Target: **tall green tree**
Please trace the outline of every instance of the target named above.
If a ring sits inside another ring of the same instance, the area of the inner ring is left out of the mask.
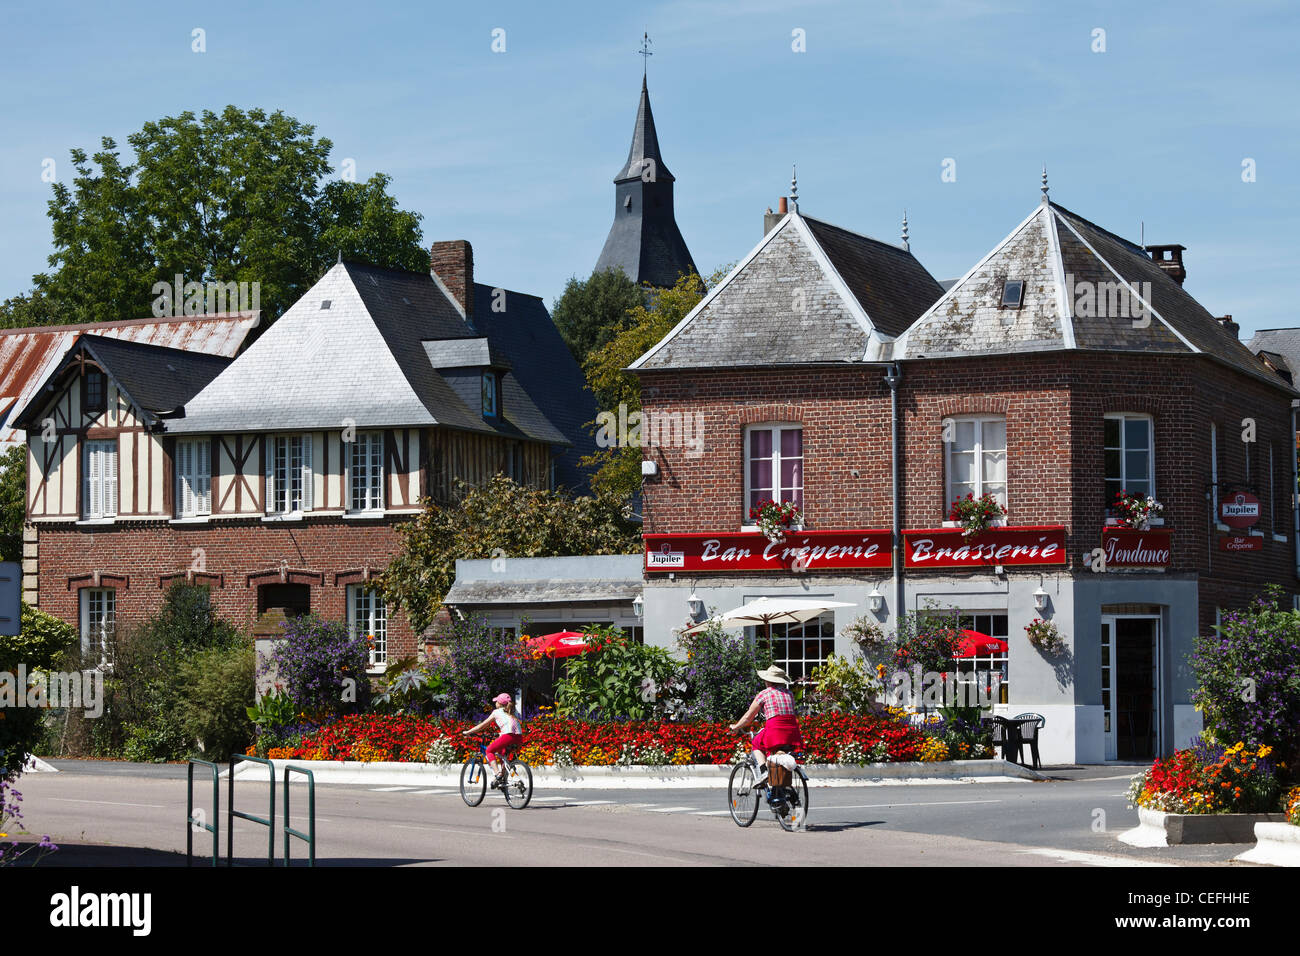
[[[427,267],[417,214],[401,210],[387,191],[391,179],[378,173],[365,182],[329,180],[331,141],[313,136],[316,129],[282,113],[228,106],[223,112],[184,113],[149,123],[128,138],[135,162],[124,161],[115,141],[107,137],[93,157],[79,148],[71,151],[75,176],[70,184],[56,183],[49,205],[54,251],[48,260],[52,270],[33,277],[34,289],[0,304],[0,326],[13,327],[39,320],[67,323],[119,320],[153,315],[157,282],[172,283],[179,273],[185,282],[258,282],[260,308],[270,320],[280,315],[341,255],[381,266],[421,270]]]
[[[0,561],[21,561],[26,489],[26,445],[17,445],[0,457]]]
[[[594,272],[584,281],[572,276],[551,309],[552,319],[579,364],[584,363],[591,352],[603,346],[631,323],[630,312],[646,304],[648,292],[639,288],[620,268]]]
[[[573,498],[561,492],[529,489],[500,474],[479,488],[463,488],[460,501],[443,507],[431,504],[400,531],[402,548],[378,579],[377,588],[389,602],[401,605],[416,632],[424,631],[432,622],[455,578],[456,559],[496,559],[637,553],[640,549],[639,534],[627,519],[620,501],[604,496]]]
[[[631,310],[627,327],[589,355],[584,365],[588,386],[596,395],[598,409],[620,419],[619,406],[626,405],[629,414],[641,409],[640,383],[637,374],[625,370],[629,365],[663,339],[703,298],[707,286],[697,273],[681,275],[673,288],[659,291],[653,298]],[[597,492],[624,499],[640,488],[642,451],[639,445],[609,443],[610,436],[601,437],[600,421],[592,424],[602,450],[582,459],[582,466],[596,469],[591,485]],[[716,284],[731,270],[725,265],[710,276],[709,285]]]

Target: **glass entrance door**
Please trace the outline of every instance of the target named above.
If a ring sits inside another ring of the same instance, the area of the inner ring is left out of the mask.
[[[1108,615],[1102,618],[1102,673],[1101,678],[1106,760],[1149,760],[1155,757],[1160,747],[1159,652],[1159,618],[1151,616]]]

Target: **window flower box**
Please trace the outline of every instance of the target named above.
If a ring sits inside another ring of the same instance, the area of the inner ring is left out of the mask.
[[[993,521],[1005,521],[1007,511],[994,496],[986,493],[977,498],[972,494],[968,494],[963,498],[958,498],[952,502],[947,520],[962,528],[963,537],[970,538],[977,536],[992,526]]]
[[[803,529],[803,518],[796,504],[789,501],[779,503],[771,499],[759,500],[750,510],[749,517],[756,522],[759,531],[772,543],[777,544],[785,541],[785,530],[797,532]]]

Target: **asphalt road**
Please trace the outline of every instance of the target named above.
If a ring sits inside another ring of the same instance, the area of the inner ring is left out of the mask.
[[[1125,768],[1107,767],[1065,775],[1085,778],[1001,783],[812,788],[808,830],[786,834],[764,807],[753,826],[743,831],[729,818],[722,790],[568,790],[536,793],[532,806],[520,811],[508,809],[499,793],[491,792],[480,807],[468,808],[453,788],[317,785],[317,864],[330,866],[489,865],[697,866],[705,865],[1070,866],[1245,866],[1230,859],[1247,847],[1224,845],[1135,849],[1118,842],[1117,834],[1137,824],[1137,812],[1127,808]],[[41,865],[184,865],[185,836],[185,768],[57,762],[63,772],[24,775],[20,780],[27,829],[38,836],[47,833],[65,848]],[[267,857],[266,829],[236,820],[236,859],[252,864]],[[265,816],[268,785],[244,780],[236,782],[236,809]],[[305,830],[306,788],[299,783],[293,791],[294,826]],[[199,785],[196,778],[196,807],[210,807],[211,784]],[[211,852],[211,835],[194,833],[196,853]],[[276,785],[276,818],[282,819],[282,786]],[[282,841],[277,831],[275,857],[282,857]],[[222,816],[221,851],[224,859],[226,838]]]

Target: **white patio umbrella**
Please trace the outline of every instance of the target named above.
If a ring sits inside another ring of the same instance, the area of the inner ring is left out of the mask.
[[[826,611],[834,608],[856,606],[850,603],[803,598],[773,598],[761,597],[740,607],[685,629],[682,634],[693,634],[714,623],[726,628],[764,625],[766,639],[770,642],[772,623],[801,623],[817,617]]]

